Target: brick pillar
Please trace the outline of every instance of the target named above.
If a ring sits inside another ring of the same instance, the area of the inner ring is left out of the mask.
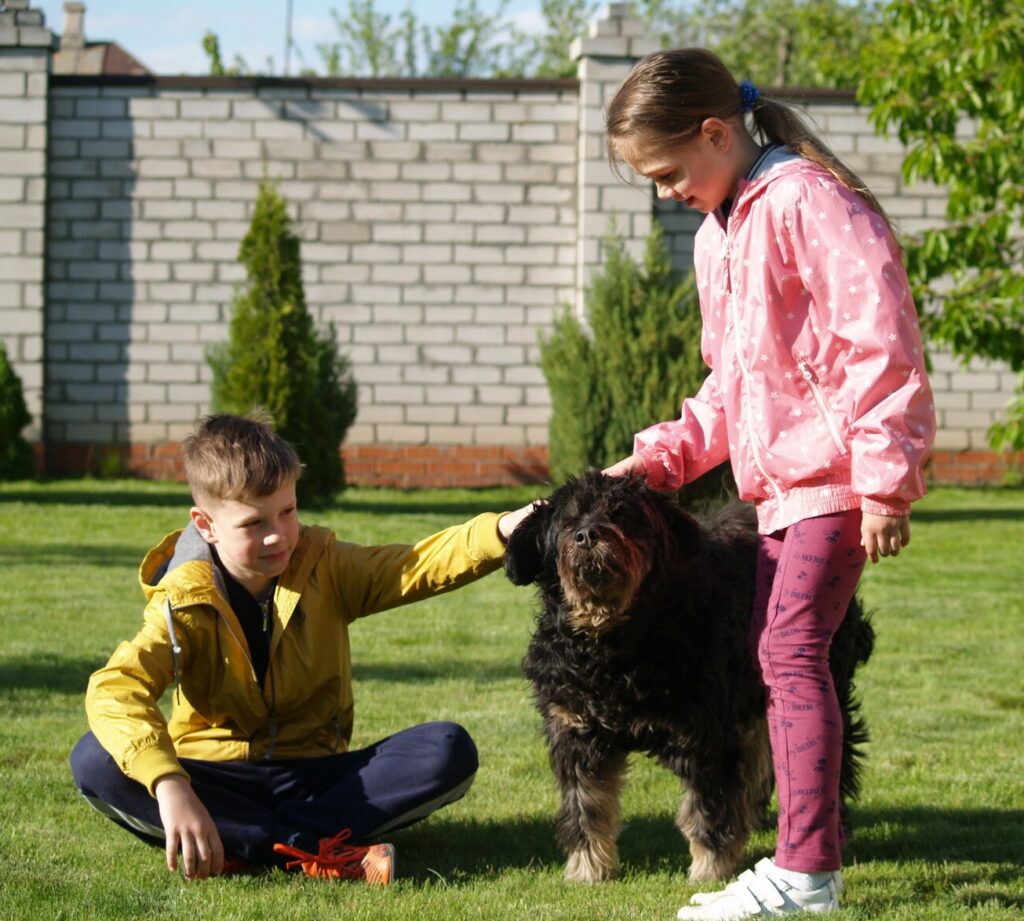
[[[36,442],[41,438],[43,405],[43,355],[45,267],[44,240],[46,196],[47,126],[47,95],[54,36],[45,26],[43,12],[30,9],[29,0],[6,0],[0,12],[0,333],[16,372],[20,376],[33,423],[25,435]]]
[[[578,205],[576,307],[582,319],[584,312],[584,295],[593,274],[602,264],[602,244],[608,234],[613,216],[617,233],[625,239],[628,252],[640,259],[651,226],[652,204],[648,185],[629,186],[612,172],[606,155],[604,110],[606,105],[637,59],[660,48],[657,42],[644,37],[642,23],[631,16],[629,4],[613,3],[589,27],[588,34],[574,41],[569,54],[578,62],[579,96]]]

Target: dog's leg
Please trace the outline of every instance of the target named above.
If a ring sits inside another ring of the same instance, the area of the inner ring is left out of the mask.
[[[772,786],[771,757],[766,725],[759,722],[740,739],[740,751],[718,759],[715,768],[703,762],[699,770],[682,780],[687,789],[677,817],[677,824],[689,843],[692,858],[688,876],[695,881],[724,879],[735,875],[742,865],[751,830],[757,826]]]
[[[566,877],[571,881],[593,883],[612,878],[618,870],[617,838],[621,828],[620,794],[625,771],[626,755],[604,739],[582,729],[562,711],[549,710],[546,726],[549,740],[551,762],[562,794],[562,803],[556,821],[557,838],[567,856]]]

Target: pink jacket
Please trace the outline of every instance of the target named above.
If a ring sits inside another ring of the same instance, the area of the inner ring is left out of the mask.
[[[707,215],[695,238],[695,262],[703,321],[702,352],[711,371],[697,395],[684,401],[680,418],[652,426],[636,435],[634,451],[642,460],[648,480],[657,488],[678,488],[730,457],[741,498],[756,502],[761,533],[770,533],[805,518],[857,508],[874,514],[901,515],[925,492],[922,470],[936,430],[933,400],[926,374],[917,317],[900,257],[883,219],[823,169],[797,157],[776,164],[750,181],[742,179],[726,225],[719,213]]]

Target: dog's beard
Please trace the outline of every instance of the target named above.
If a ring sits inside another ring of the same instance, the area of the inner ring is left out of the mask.
[[[557,570],[573,631],[596,635],[609,631],[624,620],[640,585],[649,572],[650,562],[638,546],[624,537],[619,530],[605,527],[601,537],[591,547],[581,548],[569,533],[561,542],[557,559]]]

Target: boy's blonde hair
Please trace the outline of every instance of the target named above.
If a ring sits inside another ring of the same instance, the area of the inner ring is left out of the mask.
[[[246,417],[226,414],[211,415],[202,419],[196,432],[183,440],[182,447],[185,470],[195,503],[213,500],[227,501],[268,496],[301,475],[302,465],[294,448],[272,430],[268,413],[255,410]]]
[[[607,109],[607,146],[612,167],[617,173],[620,160],[667,152],[697,135],[705,118],[716,117],[725,121],[742,116],[747,112],[740,86],[723,62],[712,52],[698,47],[651,53],[640,60],[617,90]],[[890,219],[874,195],[861,179],[809,130],[795,110],[780,101],[758,95],[749,110],[754,135],[761,143],[785,144],[801,156],[827,169],[839,182],[858,195],[892,227]]]

